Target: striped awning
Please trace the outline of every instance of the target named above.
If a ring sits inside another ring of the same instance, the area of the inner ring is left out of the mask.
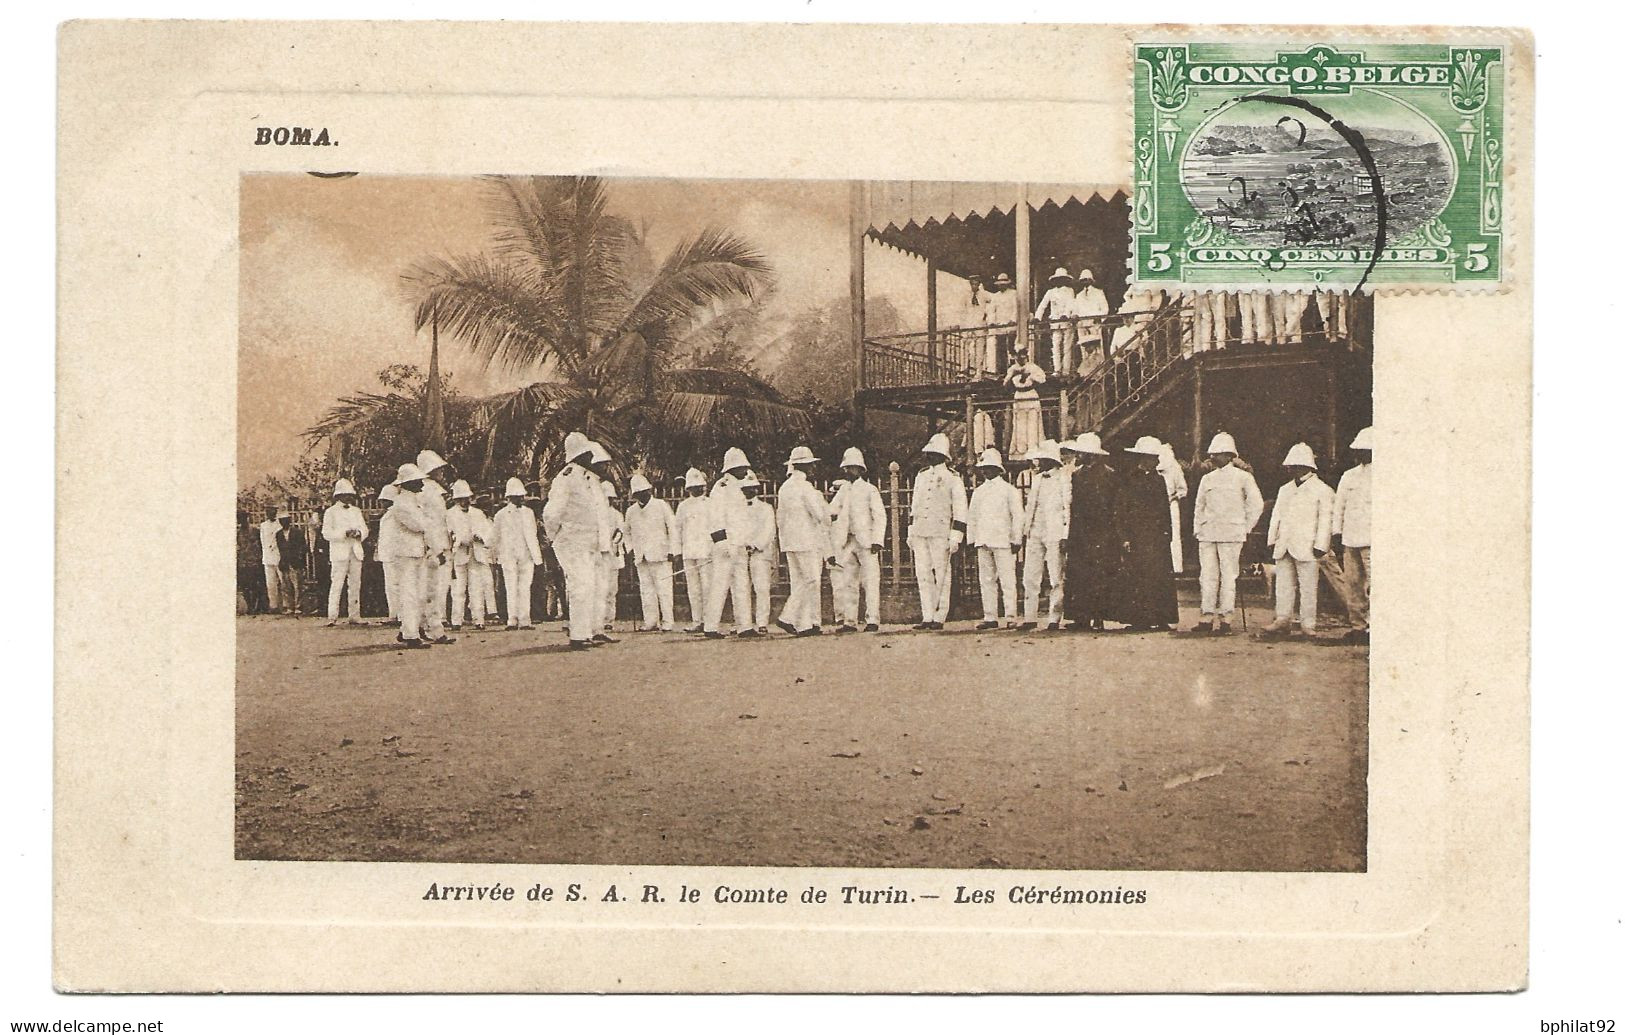
[[[865,185],[869,227],[878,234],[890,228],[903,229],[911,223],[921,227],[930,222],[943,223],[966,220],[973,216],[1009,215],[1020,195],[1020,185],[1012,182],[906,181],[871,181]],[[1049,202],[1062,207],[1072,198],[1083,204],[1096,195],[1109,199],[1116,193],[1127,193],[1126,184],[1027,184],[1028,203],[1037,210]]]

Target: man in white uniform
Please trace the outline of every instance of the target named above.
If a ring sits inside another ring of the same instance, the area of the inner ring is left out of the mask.
[[[507,630],[533,629],[531,610],[532,585],[536,566],[542,563],[543,557],[538,539],[535,513],[525,504],[526,492],[523,482],[516,478],[508,478],[505,487],[506,505],[498,511],[493,521],[495,561],[502,569],[507,615]]]
[[[397,553],[399,546],[397,525],[387,520],[387,512],[398,497],[399,490],[394,484],[383,486],[378,495],[378,502],[383,511],[380,517],[377,543],[375,547],[375,558],[380,564],[383,574],[388,618],[384,624],[400,625],[401,612],[398,593],[397,569],[399,562]]]
[[[1071,489],[1070,480],[1062,470],[1058,444],[1051,440],[1043,440],[1030,456],[1036,465],[1036,472],[1029,487],[1022,529],[1025,546],[1023,569],[1023,587],[1025,602],[1025,618],[1022,629],[1036,629],[1038,621],[1040,593],[1046,574],[1050,585],[1049,608],[1047,629],[1059,632],[1064,598],[1064,561],[1062,546],[1069,536]]]
[[[1059,376],[1070,374],[1073,368],[1073,355],[1077,339],[1077,326],[1074,317],[1075,290],[1066,268],[1058,268],[1051,277],[1049,286],[1034,312],[1034,319],[1048,322],[1052,362],[1050,370]]]
[[[452,569],[450,623],[452,630],[460,629],[464,615],[472,603],[476,625],[484,625],[483,591],[471,591],[471,579],[470,566],[473,561],[476,511],[471,508],[473,496],[471,488],[465,480],[459,479],[453,483],[450,496],[453,505],[447,510],[448,533],[451,541]]]
[[[742,481],[750,472],[749,460],[741,449],[731,448],[725,452],[722,474],[713,485],[710,493],[708,515],[712,524],[710,564],[713,573],[707,591],[704,631],[708,638],[719,639],[724,636],[720,628],[724,608],[731,599],[736,629],[752,628],[753,617],[750,596],[748,560],[743,540],[746,522],[745,509],[746,501],[741,488]]]
[[[1015,554],[1020,548],[1021,532],[1025,517],[1020,490],[1006,479],[1002,459],[996,449],[988,448],[982,454],[975,465],[983,479],[973,492],[968,505],[967,540],[976,550],[983,619],[976,628],[983,631],[998,629],[1002,595],[1002,612],[1007,627],[1015,627],[1017,613]]]
[[[1231,632],[1230,617],[1234,610],[1241,555],[1245,540],[1262,515],[1265,502],[1251,473],[1236,464],[1237,446],[1231,434],[1218,432],[1206,450],[1215,467],[1201,478],[1194,507],[1193,528],[1199,547],[1201,611],[1200,623],[1189,632],[1196,634],[1227,635]]]
[[[491,564],[493,557],[494,529],[483,498],[471,499],[467,512],[469,534],[465,578],[468,610],[475,626],[482,629],[486,627],[487,617],[496,615],[496,605]],[[462,606],[459,602],[456,614],[461,618]]]
[[[996,376],[1004,370],[1004,365],[1011,355],[1017,335],[1014,325],[1018,318],[1017,294],[1013,288],[1009,274],[999,273],[985,296],[983,315],[989,329],[984,340],[983,368],[985,372]]]
[[[570,647],[577,649],[587,649],[602,632],[601,612],[603,595],[601,581],[603,542],[608,533],[603,514],[605,503],[599,480],[591,468],[594,452],[592,443],[582,436],[566,442],[567,465],[552,481],[543,513],[544,528],[565,577]]]
[[[394,484],[397,491],[394,502],[383,516],[380,539],[390,544],[389,555],[385,563],[394,563],[401,625],[396,639],[410,648],[429,647],[421,632],[421,616],[426,600],[423,585],[428,546],[424,533],[428,525],[419,502],[425,478],[414,463],[400,465]]]
[[[965,539],[967,503],[963,480],[947,466],[951,448],[945,433],[932,436],[921,451],[927,466],[916,475],[910,502],[910,520],[907,537],[912,552],[923,617],[915,629],[944,629],[951,602],[952,556]]]
[[[357,494],[349,480],[341,478],[336,482],[333,495],[336,502],[323,513],[321,532],[323,538],[329,545],[330,571],[330,585],[327,610],[329,626],[337,626],[340,600],[346,586],[350,589],[346,609],[347,624],[361,624],[359,619],[364,542],[368,533],[365,519],[357,504]]]
[[[1276,619],[1259,634],[1261,638],[1282,639],[1290,635],[1295,611],[1304,636],[1312,637],[1316,631],[1319,561],[1330,549],[1335,495],[1317,476],[1316,458],[1308,445],[1300,442],[1291,447],[1283,463],[1290,479],[1279,491],[1271,516],[1267,540],[1276,563]]]
[[[1171,530],[1171,553],[1172,569],[1175,574],[1183,574],[1183,527],[1180,501],[1188,496],[1188,485],[1183,468],[1178,461],[1171,444],[1163,442],[1157,470],[1163,476],[1169,499]]]
[[[1346,642],[1369,643],[1369,611],[1372,493],[1371,487],[1372,429],[1368,426],[1359,432],[1349,447],[1358,464],[1343,474],[1336,490],[1332,529],[1334,545],[1339,546],[1342,557],[1341,570],[1351,627],[1345,638]]]
[[[777,521],[773,506],[761,498],[762,486],[754,472],[749,472],[741,483],[741,490],[746,499],[746,521],[743,537],[747,554],[751,593],[755,610],[753,627],[739,631],[742,638],[767,634],[770,615],[773,583],[777,568]]]
[[[1073,307],[1073,312],[1079,320],[1077,333],[1081,349],[1079,372],[1086,374],[1099,364],[1103,357],[1104,324],[1099,318],[1109,315],[1111,306],[1103,291],[1095,285],[1092,271],[1085,269],[1079,272]]]
[[[419,500],[425,523],[425,540],[429,552],[425,560],[424,586],[425,600],[422,622],[424,636],[430,643],[451,644],[456,640],[445,633],[444,624],[449,602],[452,573],[451,539],[447,519],[446,490],[440,479],[449,477],[450,467],[434,450],[425,449],[418,454],[416,467],[426,475]]]
[[[625,516],[627,544],[636,568],[642,611],[642,631],[671,631],[674,627],[673,602],[673,560],[679,547],[676,520],[670,507],[665,501],[654,497],[652,484],[639,472],[631,476],[629,488],[632,499]]]
[[[690,613],[690,624],[685,631],[692,633],[703,632],[706,607],[712,575],[711,557],[712,535],[715,525],[710,516],[710,501],[707,496],[705,475],[696,468],[689,468],[684,477],[685,497],[679,504],[676,512],[677,538]]]
[[[868,469],[861,450],[849,447],[842,456],[841,467],[848,479],[843,494],[842,520],[834,523],[837,529],[835,554],[839,566],[831,569],[832,588],[837,583],[836,572],[841,572],[840,586],[844,599],[837,602],[836,611],[854,625],[859,619],[861,589],[865,632],[879,632],[880,608],[880,555],[886,537],[887,519],[884,504],[878,489],[868,478]]]
[[[850,602],[855,606],[856,587],[852,580],[857,576],[855,567],[832,568],[829,573],[832,593],[833,614],[837,632],[856,631],[857,616],[846,611],[849,596],[853,598]],[[849,503],[850,476],[841,468],[833,478],[833,492],[828,501],[830,516],[830,539],[836,554],[840,554],[848,535],[850,522],[847,510]]]
[[[258,525],[258,529],[267,593],[268,612],[275,615],[283,610],[282,597],[281,556],[278,541],[278,533],[281,527],[278,508],[268,505],[265,509],[266,519]]]
[[[807,446],[796,446],[787,461],[788,476],[779,488],[776,515],[781,549],[786,557],[790,579],[790,592],[777,623],[799,637],[821,634],[822,601],[821,596],[822,564],[826,559],[833,567],[836,563],[832,541],[829,505],[822,494],[808,479],[806,470],[819,461]]]

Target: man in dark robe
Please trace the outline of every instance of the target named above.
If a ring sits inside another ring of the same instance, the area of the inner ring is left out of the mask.
[[[1172,571],[1171,549],[1172,527],[1166,484],[1157,469],[1162,443],[1152,436],[1143,436],[1126,452],[1133,465],[1121,476],[1114,514],[1122,559],[1113,585],[1110,618],[1138,630],[1157,630],[1177,624],[1178,614]]]
[[[1107,453],[1096,433],[1086,433],[1062,444],[1062,449],[1076,458],[1078,465],[1071,478],[1071,518],[1068,529],[1064,608],[1070,631],[1102,631],[1104,620],[1109,617],[1112,584],[1119,564],[1120,541],[1115,520],[1115,505],[1119,476],[1106,462]]]

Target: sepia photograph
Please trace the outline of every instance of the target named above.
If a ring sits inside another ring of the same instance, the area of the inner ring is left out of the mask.
[[[1368,667],[1371,607],[1373,354],[1381,329],[1368,293],[1338,289],[1179,292],[1131,284],[1130,183],[752,180],[555,175],[407,176],[336,171],[243,173],[239,186],[234,839],[237,860],[1082,870],[1363,872],[1367,869]],[[1201,162],[1276,161],[1275,129],[1235,117],[1196,143]]]

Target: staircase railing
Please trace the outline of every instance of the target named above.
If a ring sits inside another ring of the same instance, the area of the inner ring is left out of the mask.
[[[1192,352],[1194,313],[1190,307],[1176,299],[1166,302],[1138,327],[1127,341],[1114,344],[1107,358],[1072,390],[1073,426],[1080,428],[1098,428],[1110,433],[1109,423],[1125,415],[1151,395],[1157,387]]]

